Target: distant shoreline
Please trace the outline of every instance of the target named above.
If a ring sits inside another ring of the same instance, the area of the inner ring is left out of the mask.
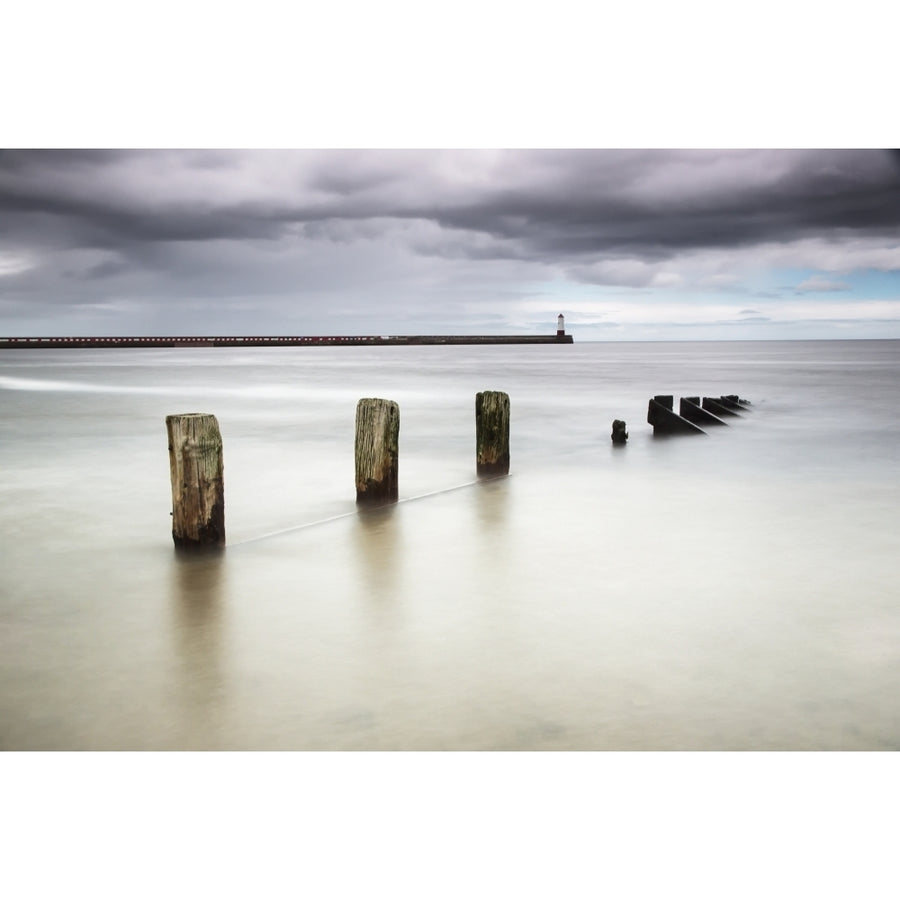
[[[0,337],[0,349],[115,348],[168,347],[311,346],[365,346],[434,345],[521,344],[573,344],[573,335],[555,334],[550,335],[454,335],[308,336],[167,336],[21,337]]]

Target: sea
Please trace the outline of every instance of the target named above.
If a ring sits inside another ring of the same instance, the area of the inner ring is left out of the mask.
[[[0,750],[656,750],[895,750],[900,748],[900,468],[900,340],[855,341],[575,343],[571,345],[13,350],[0,352]],[[177,553],[171,535],[171,493],[165,417],[190,411],[215,414],[223,437],[227,547],[219,553]],[[380,509],[357,509],[354,476],[355,405],[366,396],[395,400],[400,407],[399,502]],[[737,394],[751,404],[740,417],[698,435],[656,436],[647,421],[648,400],[659,393],[680,396]],[[475,471],[475,394],[488,389],[510,394],[510,475],[480,480]],[[626,420],[629,439],[623,447],[611,442],[612,420]]]

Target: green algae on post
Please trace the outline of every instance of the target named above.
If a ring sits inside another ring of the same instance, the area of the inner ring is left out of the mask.
[[[223,455],[223,445],[216,416],[209,414],[189,413],[166,416],[172,493],[172,534],[175,545],[181,548],[219,547],[225,545]]]
[[[484,391],[476,394],[475,406],[476,418],[476,466],[478,475],[508,475],[510,462],[509,445],[510,411],[510,400],[508,394],[498,391]]]
[[[398,470],[399,408],[397,402],[376,398],[364,398],[359,400],[357,407],[355,445],[355,470],[357,503],[378,504],[396,502],[398,498]]]

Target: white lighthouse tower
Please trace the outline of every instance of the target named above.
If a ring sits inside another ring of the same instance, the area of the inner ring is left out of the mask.
[[[557,337],[565,336],[565,323],[563,314],[559,314],[557,324]]]

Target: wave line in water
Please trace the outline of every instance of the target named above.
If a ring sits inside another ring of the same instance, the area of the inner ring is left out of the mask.
[[[196,385],[188,387],[172,386],[131,386],[85,382],[21,378],[0,376],[0,390],[16,391],[163,396],[182,397],[189,393],[193,396],[228,397],[239,397],[251,399],[296,399],[306,395],[322,395],[321,389],[314,391],[308,387],[279,384],[270,384],[255,386],[237,386],[230,388]]]
[[[447,494],[486,482],[499,480],[510,477],[509,475],[495,475],[476,479],[472,481],[410,497],[400,499],[395,503],[384,504],[376,507],[359,508],[345,513],[267,533],[233,543],[228,543],[226,549],[245,545],[326,524],[354,516],[372,514],[399,504],[422,500],[432,497]]]

